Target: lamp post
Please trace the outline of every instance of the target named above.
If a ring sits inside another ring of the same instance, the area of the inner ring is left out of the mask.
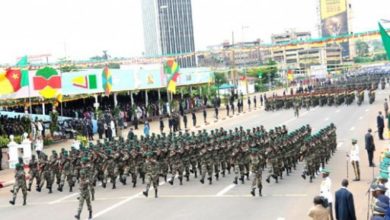
[[[243,68],[245,78],[246,92],[247,96],[249,94],[248,81],[247,76],[246,63],[244,55],[245,52],[243,52],[242,56]],[[249,26],[245,26],[243,24],[241,28],[242,34],[242,44],[245,49],[245,38],[244,31],[245,29],[249,29]],[[242,50],[244,51],[246,50]]]

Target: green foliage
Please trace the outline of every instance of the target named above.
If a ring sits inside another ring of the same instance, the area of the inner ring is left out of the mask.
[[[76,65],[72,64],[70,65],[61,65],[59,68],[59,70],[63,73],[70,72],[74,72],[79,70],[79,69]]]
[[[228,78],[227,80],[226,72],[216,72],[214,73],[215,81],[215,85],[218,86],[219,86],[223,84],[228,83]]]
[[[1,135],[3,136],[0,136],[0,149],[3,148],[7,148],[10,141],[9,137],[5,135]],[[18,135],[20,136],[14,136],[14,141],[19,144],[21,143],[23,138],[21,137],[23,136]]]
[[[356,44],[356,52],[358,56],[362,57],[368,54],[369,52],[369,46],[366,42],[359,40],[357,40],[355,46]]]
[[[6,136],[0,136],[0,148],[7,148],[7,144],[9,143],[9,138]]]
[[[371,57],[365,56],[364,57],[360,56],[355,57],[354,60],[355,63],[368,63],[372,62],[381,61],[387,60],[387,56],[386,53],[379,53],[375,54],[375,55]]]

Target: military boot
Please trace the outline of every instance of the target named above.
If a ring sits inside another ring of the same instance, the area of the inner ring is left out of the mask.
[[[53,193],[52,192],[52,187],[51,186],[47,189],[49,189],[49,194]]]
[[[26,196],[24,196],[23,199],[23,206],[27,205],[26,204]]]
[[[224,169],[221,173],[224,178],[226,174]]]
[[[80,218],[80,214],[82,213],[78,212],[79,213],[74,216],[77,220],[81,219]]]
[[[266,180],[267,183],[270,183],[270,177],[267,177]]]
[[[195,169],[194,173],[194,177],[197,178],[197,171]]]
[[[158,198],[158,189],[156,187],[155,192],[155,198]]]
[[[181,185],[183,185],[183,177],[179,177],[180,186]]]
[[[245,183],[244,176],[241,176],[240,179],[243,185]]]
[[[217,182],[219,179],[219,173],[217,171],[215,175]]]
[[[278,176],[274,175],[273,174],[273,178],[274,178],[276,183],[278,183]]]
[[[173,177],[168,181],[170,185],[173,185],[174,181],[174,177]]]
[[[41,192],[41,189],[38,185],[36,189],[37,192]]]
[[[116,182],[114,180],[113,183],[112,189],[116,189]]]
[[[92,212],[92,210],[90,210],[89,213],[89,218],[87,219],[91,219],[89,220],[93,219]]]
[[[69,192],[73,192],[73,187],[74,186],[70,185]]]
[[[15,205],[15,198],[14,198],[8,202],[11,203],[9,204]]]
[[[255,196],[255,188],[252,188],[251,192],[250,192],[252,196]]]
[[[189,179],[189,173],[187,173],[186,176],[186,180],[188,183]]]
[[[148,190],[144,190],[146,191],[143,191],[143,195],[146,197],[148,197]]]
[[[200,181],[203,185],[204,183],[204,178],[201,178]]]
[[[233,182],[234,184],[238,184],[238,179],[239,178],[235,177]]]
[[[104,181],[102,184],[103,189],[104,188],[106,188],[106,183]]]
[[[246,175],[246,179],[249,180],[250,180],[249,176],[249,172],[248,172],[244,175]]]
[[[29,191],[31,191],[32,184],[29,184],[27,191],[31,192]]]
[[[259,196],[262,197],[262,186],[260,186],[259,189]]]
[[[58,191],[62,192],[63,190],[63,185],[59,185],[57,189]]]
[[[209,178],[208,176],[209,184],[212,185],[212,177],[210,176]]]

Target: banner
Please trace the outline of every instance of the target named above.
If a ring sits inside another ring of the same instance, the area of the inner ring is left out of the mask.
[[[349,34],[348,25],[347,0],[320,0],[320,7],[321,25],[322,37],[337,36],[347,34]],[[349,56],[349,42],[340,43],[343,49],[342,54],[343,57]]]
[[[41,97],[40,92],[49,85],[54,89],[56,89],[56,93],[66,96],[79,95],[90,95],[100,93],[104,93],[102,78],[102,69],[89,69],[80,71],[63,73],[57,75],[44,78],[38,75],[36,71],[29,71],[29,81],[32,82],[30,86],[23,87],[16,92],[10,93],[11,94],[0,95],[0,100],[28,98],[29,97]],[[163,65],[158,64],[156,65],[138,65],[128,66],[122,69],[111,69],[112,83],[112,92],[129,91],[165,88],[167,87],[167,75],[164,74]],[[209,83],[213,75],[209,68],[190,68],[188,69],[181,69],[182,73],[178,79],[178,86],[204,84]]]

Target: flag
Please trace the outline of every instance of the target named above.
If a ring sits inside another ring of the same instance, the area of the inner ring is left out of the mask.
[[[175,73],[169,81],[167,90],[172,93],[176,94],[176,90],[177,80],[179,76],[179,73]]]
[[[78,76],[72,79],[72,82],[73,86],[86,89],[97,89],[97,82],[96,75],[89,75],[87,76]]]
[[[28,64],[28,57],[26,56],[24,56],[17,62],[16,67],[19,67],[21,70],[21,87],[28,86],[29,84]]]
[[[28,58],[27,56],[23,56],[17,63],[16,66],[19,67],[24,68],[22,67],[27,67],[28,65]]]
[[[291,70],[288,70],[287,74],[287,78],[290,82],[291,81],[294,79],[294,74],[293,70],[289,69]]]
[[[387,56],[388,60],[390,60],[390,37],[389,35],[380,23],[378,23],[382,40]]]
[[[5,72],[0,73],[0,95],[10,94],[18,91],[21,87],[21,70],[19,69],[14,68],[10,68],[6,70],[5,71]]]
[[[167,88],[168,92],[176,93],[176,87],[178,79],[179,75],[180,77],[179,71],[180,67],[178,63],[174,60],[168,60],[164,65],[164,72],[169,75],[170,75],[170,77],[168,81],[168,86]]]
[[[34,90],[39,91],[40,95],[46,99],[55,98],[59,94],[58,90],[62,88],[61,82],[61,78],[56,70],[50,67],[45,67],[41,69],[40,69],[36,72],[36,76],[33,78]]]
[[[106,96],[109,96],[112,90],[112,76],[111,72],[108,68],[107,66],[103,69],[102,78],[103,87]]]

